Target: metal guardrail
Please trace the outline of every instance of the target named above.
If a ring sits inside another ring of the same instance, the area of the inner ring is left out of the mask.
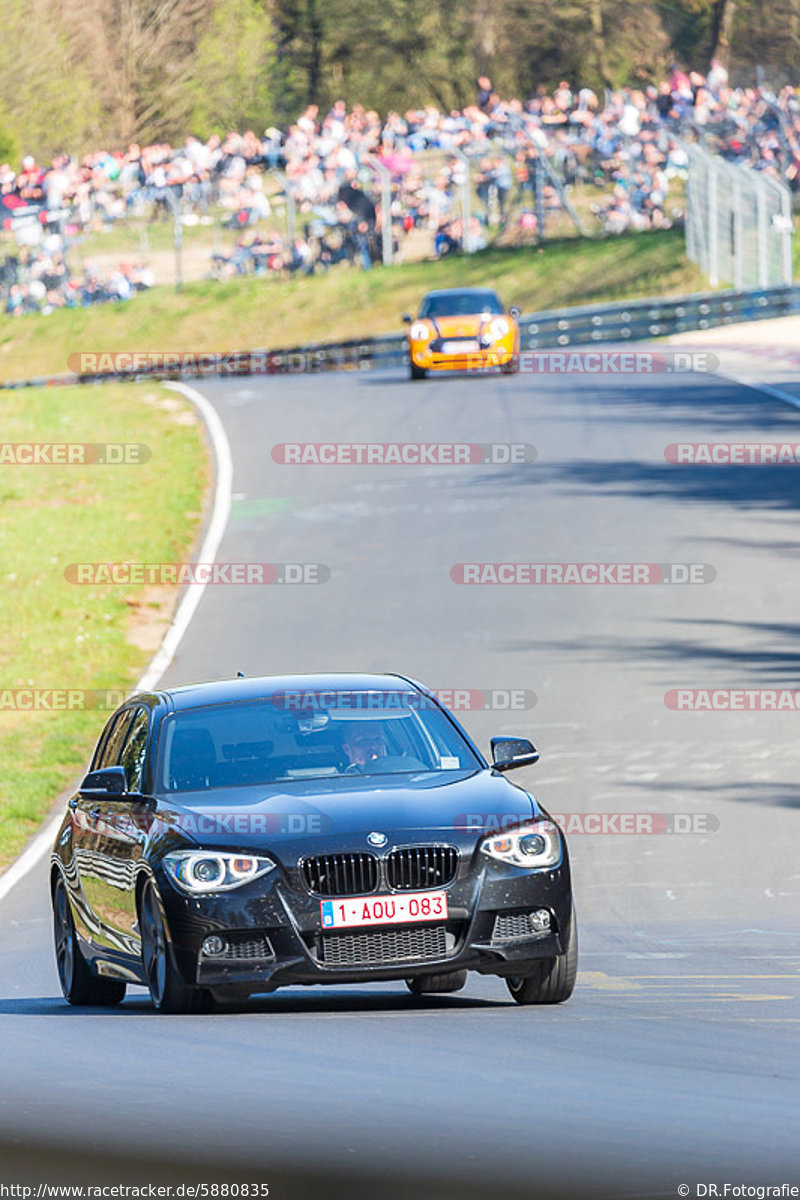
[[[724,291],[661,299],[649,299],[549,310],[520,316],[520,349],[524,352],[590,344],[638,341],[723,325],[800,313],[800,286]],[[196,369],[167,369],[157,364],[147,369],[69,373],[0,383],[0,389],[94,383],[124,380],[200,378],[222,378],[260,374],[292,374],[348,369],[362,370],[406,364],[406,334],[398,333],[338,342],[318,342],[276,350],[262,349],[219,355],[208,353],[195,355],[198,360],[207,359],[207,365],[199,364]]]

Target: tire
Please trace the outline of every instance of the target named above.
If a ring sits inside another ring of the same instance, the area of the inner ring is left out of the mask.
[[[518,373],[519,369],[519,348],[517,345],[510,360],[506,363],[502,364],[501,368],[501,372],[506,375],[512,375]]]
[[[427,369],[418,367],[412,361],[410,364],[410,379],[413,381],[426,379],[427,375]]]
[[[142,945],[142,963],[146,982],[154,1008],[160,1013],[181,1014],[208,1011],[212,1004],[211,993],[207,990],[186,985],[178,972],[171,943],[168,935],[160,897],[154,883],[148,880],[143,887],[138,906],[139,923]]]
[[[453,972],[423,975],[406,979],[406,985],[410,992],[415,995],[452,993],[461,990],[467,982],[467,970],[461,970]]]
[[[570,928],[566,953],[552,958],[542,959],[533,972],[523,977],[507,977],[506,982],[509,992],[516,1003],[522,1005],[562,1003],[570,998],[574,989],[577,974],[578,954],[578,939],[576,919],[573,911]]]
[[[86,962],[80,949],[66,887],[60,875],[53,888],[53,904],[54,938],[57,970],[63,995],[72,1006],[113,1006],[121,1003],[126,993],[126,982],[94,975]]]

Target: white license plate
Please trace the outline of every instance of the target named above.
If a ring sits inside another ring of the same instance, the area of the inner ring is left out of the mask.
[[[321,922],[324,929],[441,920],[447,919],[448,912],[446,892],[425,892],[378,896],[372,896],[320,901]]]
[[[476,352],[480,349],[477,340],[449,340],[442,343],[441,352],[444,354],[463,354]]]

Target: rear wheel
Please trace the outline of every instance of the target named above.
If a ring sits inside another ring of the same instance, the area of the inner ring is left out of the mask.
[[[561,1003],[569,999],[574,989],[577,971],[578,951],[578,940],[576,919],[574,913],[571,920],[566,953],[555,957],[542,959],[531,973],[521,977],[507,977],[506,983],[512,998],[521,1005]]]
[[[406,979],[406,985],[411,993],[415,995],[452,993],[461,990],[467,982],[467,970],[462,970],[453,972],[423,975]]]
[[[90,1006],[111,1006],[119,1004],[126,994],[126,984],[122,981],[98,977],[92,973],[80,950],[64,879],[58,877],[53,890],[54,943],[59,980],[64,997],[71,1005]]]
[[[410,366],[410,380],[424,380],[427,376],[427,369],[419,367],[411,361]]]
[[[185,984],[177,969],[171,944],[168,937],[159,895],[154,884],[148,880],[142,891],[139,904],[139,923],[142,946],[142,959],[145,978],[154,1007],[160,1012],[177,1014],[204,1011],[211,1007],[211,993],[206,989],[194,988]]]

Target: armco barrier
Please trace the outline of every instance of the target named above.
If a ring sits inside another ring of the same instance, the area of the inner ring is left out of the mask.
[[[566,346],[644,340],[723,325],[800,313],[800,286],[765,289],[731,290],[669,298],[649,299],[550,310],[520,316],[521,350],[543,350]],[[208,359],[224,359],[215,369],[213,362],[206,368],[171,370],[156,366],[145,369],[48,376],[0,383],[0,389],[91,383],[122,380],[244,376],[252,374],[286,374],[397,366],[407,362],[405,334],[397,333],[339,342],[313,343],[278,350],[258,349],[218,356],[209,353]]]

